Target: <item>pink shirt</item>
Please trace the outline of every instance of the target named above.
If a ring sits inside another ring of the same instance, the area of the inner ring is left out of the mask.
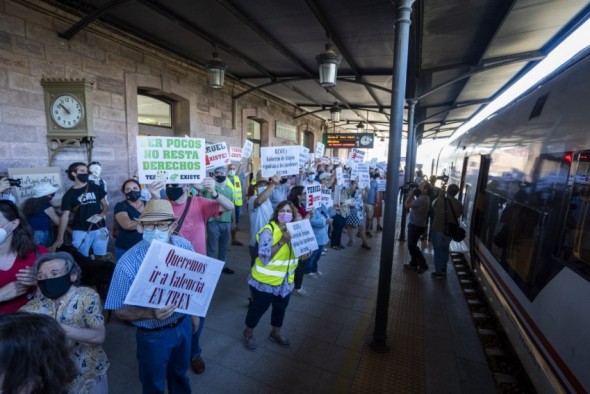
[[[215,200],[199,197],[192,197],[191,205],[180,230],[178,234],[188,240],[193,246],[195,252],[206,255],[206,227],[208,219],[218,215],[220,207],[219,203]],[[180,219],[187,203],[178,204],[172,202],[173,211],[176,217]]]

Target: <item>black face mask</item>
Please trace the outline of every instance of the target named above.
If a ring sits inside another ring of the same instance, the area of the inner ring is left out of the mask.
[[[125,192],[126,199],[132,202],[133,202],[137,201],[140,197],[141,194],[140,191],[137,191],[133,190],[126,193]]]
[[[51,299],[57,299],[67,293],[72,284],[69,272],[63,276],[49,279],[39,280],[37,282],[38,287],[44,296]]]
[[[280,182],[280,184],[285,184],[287,181],[287,179],[281,179]]]
[[[88,182],[89,178],[89,174],[76,174],[77,178],[81,183],[85,183]]]
[[[179,199],[183,194],[184,192],[183,188],[179,187],[167,187],[166,190],[166,194],[169,200],[171,201],[175,201]]]
[[[216,176],[215,177],[215,178],[218,183],[222,183],[226,180],[226,176],[218,175]]]

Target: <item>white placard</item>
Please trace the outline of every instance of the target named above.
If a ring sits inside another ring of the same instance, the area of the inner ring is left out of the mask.
[[[330,164],[330,158],[328,156],[324,155],[322,158],[322,164]]]
[[[137,136],[136,141],[137,147],[138,179],[140,183],[150,183],[159,180],[170,183],[177,183],[181,184],[202,182],[206,176],[205,159],[205,140],[201,138],[193,138]]]
[[[342,167],[336,167],[335,170],[336,174],[336,178],[337,184],[342,186],[345,182]]]
[[[328,188],[326,188],[321,191],[321,204],[328,208],[332,206],[333,206],[332,191]]]
[[[351,187],[350,186],[350,183],[351,177],[349,173],[344,173],[343,178],[344,176],[344,179],[343,186],[347,188]]]
[[[324,155],[325,146],[322,142],[318,142],[316,143],[315,154],[315,158],[322,158],[323,154]]]
[[[299,163],[300,167],[305,167],[306,164],[308,160],[309,148],[307,148],[302,146],[300,147],[299,158]]]
[[[17,205],[23,206],[22,205],[28,198],[33,197],[35,191],[34,187],[41,183],[47,183],[59,187],[50,203],[53,205],[59,203],[65,192],[61,175],[64,172],[58,167],[34,167],[32,168],[7,168],[8,178],[21,180],[21,187],[11,187],[11,193],[15,196]]]
[[[368,163],[357,163],[358,179],[359,188],[363,188],[371,186],[370,185],[370,177],[369,168],[370,164]]]
[[[314,208],[318,208],[321,203],[321,185],[318,183],[310,186],[305,186],[306,191],[307,195],[306,200],[306,210],[308,211]]]
[[[125,304],[151,308],[159,308],[174,303],[178,306],[176,312],[205,317],[225,262],[223,262],[167,243],[155,240],[151,244],[127,295],[124,302]]]
[[[253,148],[253,142],[249,140],[245,140],[244,143],[242,150],[242,158],[250,158],[252,154]]]
[[[215,143],[217,144],[206,145],[206,169],[211,170],[221,166],[226,167],[230,162],[230,158],[229,153],[226,142]]]
[[[299,173],[299,162],[300,146],[281,146],[277,147],[261,147],[261,158],[260,167],[263,177],[268,178],[278,174],[282,176],[291,175],[295,175]]]
[[[341,159],[338,157],[332,157],[332,163],[335,165],[339,165],[341,163]]]
[[[378,186],[377,191],[382,192],[386,191],[386,185],[387,181],[384,179],[379,179],[377,180]]]
[[[230,160],[233,162],[240,162],[242,159],[242,154],[243,148],[239,147],[230,147],[229,150],[230,156]]]
[[[370,162],[370,166],[374,168],[376,167],[378,159],[376,158],[372,158]]]
[[[350,167],[351,167],[350,178],[351,180],[355,180],[358,181],[359,176],[357,163],[355,162],[351,162]]]
[[[296,257],[299,257],[315,250],[319,248],[309,220],[305,219],[300,221],[286,223],[287,229],[291,236],[291,246]]]
[[[364,162],[365,152],[359,149],[353,148],[349,154],[349,160],[357,162]]]

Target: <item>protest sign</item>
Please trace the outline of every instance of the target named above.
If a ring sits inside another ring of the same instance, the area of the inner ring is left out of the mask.
[[[347,188],[351,187],[350,186],[350,183],[351,177],[349,173],[346,173],[343,175],[344,179],[343,186]]]
[[[206,145],[206,169],[211,170],[221,166],[226,167],[230,162],[229,153],[226,142],[215,143],[217,144]]]
[[[330,189],[328,188],[327,188],[321,191],[321,204],[328,208],[332,206],[333,206],[332,194]]]
[[[245,140],[244,143],[242,150],[242,158],[250,158],[252,154],[253,146],[253,142],[249,140]]]
[[[358,173],[359,188],[363,188],[368,187],[370,186],[370,182],[369,163],[357,163],[357,166],[356,166]]]
[[[370,166],[374,168],[375,168],[377,164],[377,160],[379,159],[376,158],[372,158],[370,162]]]
[[[351,160],[357,162],[364,162],[365,152],[359,149],[354,148],[350,150],[349,156],[349,160]]]
[[[336,167],[335,171],[336,173],[336,180],[338,185],[344,185],[344,176],[343,171],[341,167]]]
[[[291,235],[291,241],[290,241],[295,257],[299,257],[315,250],[319,248],[309,220],[305,219],[300,221],[286,223],[287,229]]]
[[[35,191],[34,187],[41,183],[48,183],[59,188],[55,195],[51,201],[52,205],[60,202],[65,191],[61,177],[62,171],[59,167],[36,167],[32,168],[7,168],[8,178],[20,180],[20,187],[12,187],[11,192],[15,196],[17,205],[22,205],[28,198],[33,197]]]
[[[229,148],[230,152],[230,160],[233,162],[240,162],[242,159],[242,153],[243,149],[240,147],[231,147]]]
[[[358,181],[359,176],[358,171],[358,167],[356,162],[352,162],[350,165],[351,169],[350,175],[350,179]]]
[[[328,156],[324,155],[322,158],[322,164],[330,164],[330,158]]]
[[[260,165],[263,177],[268,178],[278,174],[282,176],[291,175],[295,175],[299,173],[299,160],[300,146],[282,146],[278,147],[261,147],[261,161]]]
[[[136,136],[137,147],[138,177],[140,183],[151,183],[157,180],[170,183],[201,183],[206,176],[205,165],[205,140],[201,138],[193,138]]]
[[[308,160],[309,149],[305,147],[301,146],[300,148],[299,157],[299,165],[300,167],[304,167]]]
[[[152,308],[159,308],[173,303],[177,305],[176,312],[205,317],[222,270],[224,262],[166,243],[156,240],[151,243],[137,274],[125,299],[124,304]]]
[[[377,179],[378,185],[378,191],[382,192],[386,191],[386,185],[387,181],[383,179],[379,179],[378,181]]]
[[[341,163],[341,159],[338,157],[333,157],[332,159],[332,163],[335,165],[339,165]]]
[[[306,201],[306,210],[310,210],[314,208],[318,208],[321,203],[321,185],[317,183],[310,186],[305,186],[306,194],[307,194]]]
[[[323,143],[318,141],[316,144],[315,154],[315,158],[321,158],[324,154],[325,146]]]

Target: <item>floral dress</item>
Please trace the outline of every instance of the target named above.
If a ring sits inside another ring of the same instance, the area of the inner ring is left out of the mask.
[[[354,226],[354,227],[365,224],[364,205],[363,200],[362,193],[357,190],[350,196],[353,200],[353,204],[350,208],[350,212],[346,219],[346,225]]]
[[[39,292],[37,296],[19,310],[22,311],[43,314],[53,317],[59,323],[79,328],[95,328],[104,325],[104,321],[100,299],[96,291],[86,287],[72,286],[65,295],[60,298],[58,302],[45,297]],[[91,391],[94,385],[106,378],[109,362],[102,346],[70,341],[73,359],[78,369],[79,373],[68,389],[70,394],[83,394]]]

